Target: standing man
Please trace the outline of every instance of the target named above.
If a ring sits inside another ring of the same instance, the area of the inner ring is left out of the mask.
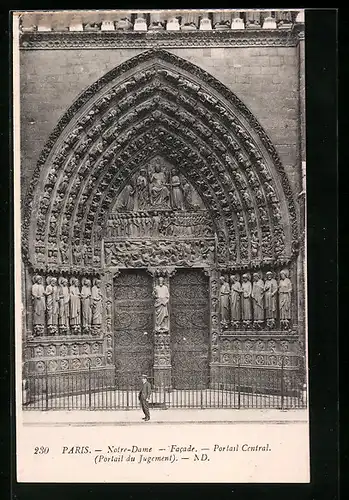
[[[143,420],[148,421],[150,420],[149,407],[149,403],[151,392],[151,386],[147,379],[147,376],[143,374],[142,377],[142,387],[139,393],[139,399],[142,409],[144,413],[145,417],[143,417]]]

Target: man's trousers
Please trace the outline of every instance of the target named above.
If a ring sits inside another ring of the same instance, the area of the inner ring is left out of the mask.
[[[146,419],[149,419],[150,417],[149,408],[149,404],[147,400],[145,398],[141,397],[140,398],[140,403]]]

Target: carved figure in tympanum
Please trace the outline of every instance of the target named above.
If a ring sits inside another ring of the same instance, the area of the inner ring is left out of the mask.
[[[156,163],[154,172],[150,176],[150,201],[152,206],[165,206],[169,207],[169,199],[170,193],[166,185],[166,178],[165,173],[161,169],[161,165]]]

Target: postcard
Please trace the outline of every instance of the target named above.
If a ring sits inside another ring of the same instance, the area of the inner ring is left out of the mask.
[[[310,481],[308,395],[306,255],[306,197],[304,11],[300,9],[257,10],[253,9],[181,10],[141,10],[21,11],[13,13],[13,69],[15,244],[15,296],[17,481],[22,482],[192,483],[306,483]]]

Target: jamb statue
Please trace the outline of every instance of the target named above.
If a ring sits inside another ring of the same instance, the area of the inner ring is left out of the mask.
[[[262,328],[264,320],[264,284],[260,276],[257,272],[253,274],[253,278],[252,295],[251,293],[253,308],[253,315],[254,319],[253,324],[254,328],[259,330]]]
[[[239,276],[240,275],[236,274],[231,277],[231,324],[234,329],[238,329],[240,324],[241,318],[241,298],[242,290]]]
[[[39,275],[35,275],[33,279],[34,284],[32,286],[33,313],[33,319],[34,335],[38,336],[44,334],[45,316],[45,291],[42,277]]]

